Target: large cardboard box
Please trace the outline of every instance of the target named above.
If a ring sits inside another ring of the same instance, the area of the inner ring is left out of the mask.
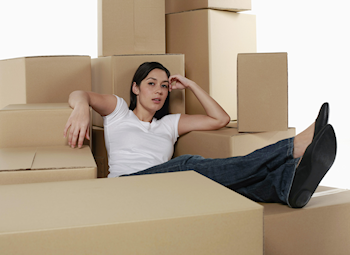
[[[340,255],[345,255],[349,254],[350,248],[350,191],[346,190],[327,187],[318,187],[314,195],[306,206],[301,209],[292,209],[284,205],[278,204],[267,204],[261,203],[264,207],[264,255],[308,255],[312,254],[323,255],[335,254]]]
[[[165,0],[165,12],[166,14],[179,12],[186,11],[202,9],[214,9],[232,11],[236,12],[240,11],[244,11],[251,10],[251,0],[189,0]]]
[[[251,132],[280,131],[287,130],[288,126],[288,80],[287,53],[247,53],[245,54],[238,54],[237,65],[237,85],[238,107],[238,132]]]
[[[0,254],[34,254],[38,255],[73,254],[102,254],[106,255],[125,254],[142,254],[146,255],[165,254],[202,255],[211,254],[228,254],[263,255],[263,207],[193,171],[91,180],[0,186]]]
[[[213,97],[225,110],[230,116],[232,120],[237,120],[237,93],[236,89],[237,77],[237,54],[247,52],[256,52],[256,19],[255,15],[206,9],[166,15],[166,31],[167,53],[185,53],[186,61],[185,71],[188,78],[194,81]],[[204,109],[191,91],[186,91],[186,113],[191,114],[205,114]]]
[[[103,57],[92,59],[92,91],[103,94],[115,94],[124,99],[129,106],[130,99],[130,89],[133,76],[139,66],[145,62],[152,62],[154,61],[159,62],[169,70],[171,74],[179,74],[184,75],[185,68],[184,65],[184,54],[155,54],[153,55],[126,55]],[[170,102],[169,109],[170,113],[185,113],[185,90],[175,90],[170,93]],[[93,125],[96,126],[103,127],[103,118],[97,113],[93,111]]]
[[[70,93],[75,90],[80,90],[91,91],[91,60],[90,56],[43,56],[41,57],[27,57],[3,60],[0,61],[0,109],[10,104],[39,103],[60,103],[67,102]]]
[[[67,145],[69,140],[63,136],[63,131],[70,115],[72,110],[67,103],[43,103],[41,104],[25,104],[9,105],[0,110],[0,148],[20,147],[37,146],[44,146]],[[85,139],[84,144],[91,146],[91,132],[92,126],[90,123],[90,141]]]
[[[91,179],[96,178],[97,168],[89,146],[85,146],[80,149],[73,149],[68,146],[48,146],[44,147],[28,147],[6,148],[0,148],[0,185],[11,184],[18,184],[44,182],[51,182],[72,180]]]
[[[239,133],[237,128],[226,127],[219,130],[211,131],[193,131],[182,136],[178,140],[175,146],[174,158],[175,157],[185,154],[200,155],[206,158],[223,158],[246,155],[256,150],[284,139],[295,136],[295,128],[290,128],[285,131],[275,131],[256,133]]]
[[[107,151],[105,145],[104,132],[104,128],[93,126],[92,133],[93,133],[92,148],[92,152],[97,165],[97,177],[99,178],[103,178],[107,177],[109,173],[108,156]]]
[[[164,0],[134,0],[130,1],[120,0],[98,0],[98,56],[107,56],[123,54],[165,54],[165,5]]]

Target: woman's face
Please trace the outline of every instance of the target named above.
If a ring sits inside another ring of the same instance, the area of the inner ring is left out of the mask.
[[[140,107],[144,108],[149,111],[154,112],[160,110],[163,106],[168,95],[169,87],[169,81],[166,72],[160,69],[153,69],[141,83],[139,88],[135,83],[133,86],[133,92],[138,95],[137,108]]]

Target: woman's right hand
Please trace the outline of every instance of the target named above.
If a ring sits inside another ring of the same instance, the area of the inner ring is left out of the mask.
[[[68,143],[73,149],[77,144],[80,149],[83,144],[84,138],[90,139],[90,105],[92,109],[102,116],[105,116],[113,112],[117,104],[117,100],[116,96],[107,94],[101,94],[93,92],[87,91],[75,91],[70,94],[68,102],[73,110],[65,126],[64,131],[64,137],[67,137],[68,132]]]
[[[64,131],[64,137],[67,137],[67,132],[68,134],[68,143],[73,149],[77,145],[79,149],[83,146],[84,138],[90,140],[90,108],[89,104],[85,103],[77,103],[74,108],[65,126]]]

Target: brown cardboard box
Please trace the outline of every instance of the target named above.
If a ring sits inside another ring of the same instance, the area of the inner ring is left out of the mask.
[[[186,60],[186,77],[194,81],[213,97],[225,110],[230,116],[232,120],[237,120],[237,94],[236,90],[237,76],[237,54],[245,52],[256,52],[256,19],[255,15],[206,9],[166,15],[166,29],[167,53],[181,53],[185,54]],[[186,113],[191,114],[204,114],[205,111],[192,92],[186,90]]]
[[[44,182],[49,182],[73,180],[90,179],[96,178],[97,167],[89,147],[84,146],[80,149],[73,149],[68,146],[48,146],[44,147],[28,147],[6,148],[0,148],[0,185],[9,184],[18,184]]]
[[[184,75],[184,54],[155,54],[153,55],[126,55],[103,57],[92,59],[92,91],[103,94],[115,94],[124,99],[129,106],[130,99],[130,88],[133,76],[137,69],[142,63],[155,61],[161,63],[169,70],[171,74],[179,74]],[[170,113],[185,113],[185,90],[175,90],[171,92],[169,109]],[[93,125],[96,126],[103,127],[103,120],[101,116],[95,112],[93,112]]]
[[[97,177],[99,178],[103,178],[107,177],[109,173],[108,158],[107,149],[106,151],[104,136],[104,128],[93,126],[92,131],[93,135],[92,150],[97,166]]]
[[[214,9],[232,11],[236,12],[240,11],[244,11],[251,10],[251,0],[189,0],[165,0],[165,12],[166,14],[179,12],[186,11],[202,9]]]
[[[126,254],[165,254],[202,255],[211,254],[230,254],[263,255],[263,207],[193,171],[183,172],[77,181],[0,186],[0,254],[34,254],[38,255],[73,254],[101,254],[105,255]]]
[[[251,132],[280,131],[287,130],[288,126],[288,80],[287,53],[252,53],[250,54],[238,54],[237,63],[237,85],[238,107],[238,132]]]
[[[27,57],[3,60],[0,61],[0,109],[10,104],[39,103],[60,103],[67,102],[69,94],[75,90],[82,90],[91,91],[91,60],[90,56],[43,56],[41,57]]]
[[[236,156],[243,156],[263,147],[277,142],[280,140],[292,137],[295,135],[295,128],[290,128],[285,131],[274,131],[258,133],[239,133],[237,128],[232,128],[226,127],[219,130],[211,131],[193,131],[180,137],[177,142],[175,148],[174,157],[176,157],[185,154],[200,155],[206,158],[224,158]]]
[[[134,0],[130,1],[120,0],[98,0],[98,56],[107,56],[123,54],[165,54],[165,5],[164,0]]]
[[[43,103],[41,104],[27,104],[9,105],[0,110],[0,148],[21,147],[67,145],[68,143],[68,138],[64,138],[63,131],[72,110],[67,103]],[[89,141],[85,139],[84,144],[89,145],[90,147],[91,139]],[[90,125],[90,132],[92,128]]]
[[[345,255],[349,254],[350,248],[350,191],[326,187],[319,187],[307,205],[301,209],[292,209],[285,205],[277,204],[262,204],[264,207],[264,255],[308,255],[312,254],[323,255],[335,254],[340,255]]]

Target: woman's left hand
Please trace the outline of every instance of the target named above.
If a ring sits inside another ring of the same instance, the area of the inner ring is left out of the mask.
[[[169,77],[169,92],[174,89],[184,89],[189,87],[194,83],[192,80],[188,79],[185,77],[181,75],[173,75]]]

